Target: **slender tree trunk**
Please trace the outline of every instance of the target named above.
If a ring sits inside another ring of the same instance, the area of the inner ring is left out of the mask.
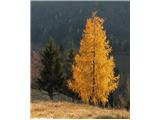
[[[48,88],[48,94],[51,100],[53,100],[53,89],[52,88]]]
[[[94,94],[95,89],[94,91],[95,87],[95,38],[94,36],[93,48],[94,46],[93,55],[93,81],[92,86],[93,84],[92,92],[92,96],[93,98]],[[95,30],[94,31],[95,33]]]

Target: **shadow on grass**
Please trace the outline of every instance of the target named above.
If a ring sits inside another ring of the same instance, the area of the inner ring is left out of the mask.
[[[67,96],[63,94],[58,93],[58,92],[54,94],[53,99],[53,100],[50,99],[46,91],[41,91],[37,89],[31,89],[31,102],[40,101],[50,101],[57,102],[62,101],[60,102],[66,101],[64,102],[75,103],[82,103],[82,101],[80,100],[76,100],[75,98],[74,102],[73,102],[72,98]]]

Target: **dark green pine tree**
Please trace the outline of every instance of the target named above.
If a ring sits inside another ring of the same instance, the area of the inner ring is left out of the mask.
[[[53,89],[57,89],[61,86],[62,82],[61,73],[62,75],[61,71],[61,67],[59,55],[59,50],[55,43],[53,38],[51,36],[49,40],[47,43],[43,49],[42,49],[40,53],[41,57],[41,61],[43,65],[43,68],[40,73],[41,77],[38,79],[39,87],[39,88],[44,90],[47,91],[50,98],[51,99],[53,99]]]
[[[67,84],[68,80],[71,80],[73,78],[72,73],[72,66],[74,62],[75,53],[75,49],[71,48],[67,53],[66,57],[66,61],[64,62],[66,63],[65,66],[66,78],[64,82],[65,84],[64,89],[66,92],[67,96],[71,97],[73,102],[74,102],[75,99],[79,99],[77,94],[72,91],[68,89]]]
[[[72,66],[73,64],[76,51],[75,50],[75,45],[73,40],[71,40],[69,44],[70,44],[70,48],[68,52],[67,51],[66,60],[66,64],[67,62],[66,69],[67,77],[66,78],[67,80],[72,79]]]
[[[60,54],[60,61],[61,67],[64,69],[61,69],[62,75],[62,76],[64,82],[66,80],[67,73],[66,72],[66,63],[67,65],[66,60],[66,55],[64,51],[64,49],[62,45],[60,45],[60,50],[59,48]],[[63,86],[64,86],[65,83],[63,82]]]
[[[67,79],[72,79],[72,65],[74,61],[75,54],[75,50],[72,48],[71,48],[68,53],[67,60],[67,70],[66,68],[67,74]]]
[[[62,88],[66,89],[65,88],[67,83],[67,80],[72,78],[72,70],[71,72],[73,62],[74,60],[74,50],[72,47],[69,51],[65,52],[64,50],[62,44],[60,47],[60,61],[61,67],[64,69],[61,70],[62,74],[63,84]]]

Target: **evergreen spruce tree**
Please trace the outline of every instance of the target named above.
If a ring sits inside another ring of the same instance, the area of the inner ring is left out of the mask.
[[[56,45],[53,38],[51,36],[49,40],[47,43],[40,53],[41,55],[41,61],[43,65],[43,68],[40,73],[41,75],[41,76],[38,81],[40,88],[48,92],[49,97],[52,99],[53,97],[53,88],[56,89],[58,89],[62,83],[61,72],[61,68],[59,56],[59,50]]]
[[[62,72],[63,83],[63,87],[65,83],[64,82],[67,78],[67,74],[66,70],[67,66],[65,65],[67,65],[66,56],[64,49],[62,45],[60,45],[60,62],[62,69],[61,68]]]
[[[67,80],[70,79],[72,79],[72,65],[74,61],[75,54],[75,50],[72,48],[71,48],[68,53],[67,60]]]
[[[117,88],[119,76],[115,76],[114,70],[115,66],[114,58],[110,55],[112,48],[110,47],[108,38],[107,38],[105,30],[104,31],[103,26],[104,20],[101,18],[96,16],[96,12],[93,12],[92,17],[92,18],[87,19],[86,25],[82,39],[80,44],[80,48],[79,52],[75,57],[75,63],[74,63],[72,68],[73,72],[73,79],[68,81],[68,85],[69,89],[70,89],[79,95],[83,101],[88,103],[95,104],[101,104],[105,105],[108,101],[108,97],[111,92],[112,92]]]

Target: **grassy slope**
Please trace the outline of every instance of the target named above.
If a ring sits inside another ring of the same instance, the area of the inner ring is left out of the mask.
[[[66,101],[70,99],[67,99],[66,97],[65,102],[63,98],[65,98],[64,96],[60,96],[61,100],[57,100],[58,96],[56,96],[56,100],[52,101],[48,100],[47,96],[46,95],[46,99],[44,95],[43,95],[37,90],[32,90],[32,94],[31,113],[31,117],[34,118],[72,118],[76,119],[81,118],[99,118],[103,119],[108,118],[129,118],[129,114],[130,114],[128,111],[120,109],[109,109],[107,108],[103,109],[98,107],[85,104],[81,104],[73,103],[70,101]],[[40,98],[41,96],[43,100],[40,100]]]

